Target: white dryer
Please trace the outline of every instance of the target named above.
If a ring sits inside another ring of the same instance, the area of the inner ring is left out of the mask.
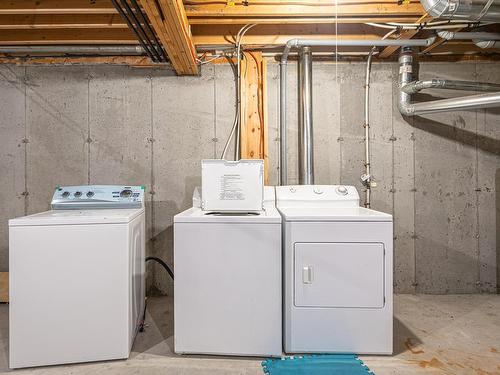
[[[284,280],[284,351],[290,353],[346,353],[369,354],[393,354],[393,228],[392,215],[360,207],[358,191],[352,186],[337,186],[306,185],[302,186],[281,186],[276,188],[278,209],[283,216]]]
[[[145,233],[144,188],[140,186],[93,186],[57,187],[52,203],[53,210],[9,220],[9,266],[10,288],[9,325],[10,349],[10,367],[15,368],[128,358],[136,333],[143,316],[145,292],[144,278],[145,264]]]
[[[194,199],[196,205],[174,217],[174,262],[175,272],[174,295],[174,344],[176,353],[191,353],[252,356],[280,356],[282,352],[282,334],[281,217],[276,209],[274,187],[264,187],[264,209],[258,212],[242,213],[226,213],[202,211],[200,199]]]

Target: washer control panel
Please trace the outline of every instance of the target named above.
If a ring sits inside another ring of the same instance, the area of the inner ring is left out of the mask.
[[[328,207],[332,208],[339,207],[355,207],[359,206],[359,194],[354,186],[342,185],[295,185],[291,186],[276,186],[277,204],[280,207]]]
[[[71,209],[81,210],[88,209],[114,209],[119,208],[126,209],[141,208],[144,204],[144,196],[145,186],[104,185],[84,185],[80,186],[60,186],[56,187],[51,204],[52,209],[58,210]]]

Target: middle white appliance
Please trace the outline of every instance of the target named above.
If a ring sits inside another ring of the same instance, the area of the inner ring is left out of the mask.
[[[392,354],[393,307],[392,282],[393,232],[391,215],[359,206],[359,194],[353,186],[302,185],[298,186],[280,186],[276,187],[277,207],[283,217],[284,281],[284,351],[288,353],[322,353]]]
[[[226,213],[202,211],[199,199],[195,206],[174,217],[174,257],[175,263],[174,306],[174,344],[176,353],[187,353],[256,356],[280,356],[282,351],[281,217],[276,209],[274,187],[264,187],[264,210],[248,213]]]

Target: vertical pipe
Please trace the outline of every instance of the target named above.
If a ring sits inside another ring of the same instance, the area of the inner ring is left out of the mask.
[[[371,192],[371,173],[370,150],[370,119],[369,115],[370,93],[370,79],[372,59],[373,53],[376,47],[373,47],[370,51],[367,61],[365,80],[365,104],[364,109],[365,119],[364,123],[365,137],[365,178],[364,182],[366,190],[365,195],[365,207],[370,208]]]
[[[279,184],[282,186],[287,184],[287,126],[286,122],[287,118],[286,110],[286,90],[287,68],[287,61],[280,61],[280,91],[279,89],[280,100],[279,108],[280,114],[280,175]]]
[[[299,183],[305,185],[314,185],[313,139],[312,118],[312,53],[310,47],[305,46],[301,48],[299,55],[299,72],[298,76],[299,80],[299,166]]]

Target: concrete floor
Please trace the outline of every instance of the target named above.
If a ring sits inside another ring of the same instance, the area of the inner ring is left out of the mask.
[[[477,375],[500,374],[500,295],[396,295],[394,329],[395,327],[394,357],[362,356],[363,361],[378,375],[391,374],[473,374]],[[90,373],[130,375],[135,374],[168,375],[185,374],[262,374],[259,358],[234,358],[199,356],[178,356],[173,353],[173,326],[172,299],[167,297],[149,298],[146,331],[138,335],[130,359],[98,363],[19,370],[14,371],[20,374],[86,374]],[[0,305],[0,372],[8,372],[8,305]]]

